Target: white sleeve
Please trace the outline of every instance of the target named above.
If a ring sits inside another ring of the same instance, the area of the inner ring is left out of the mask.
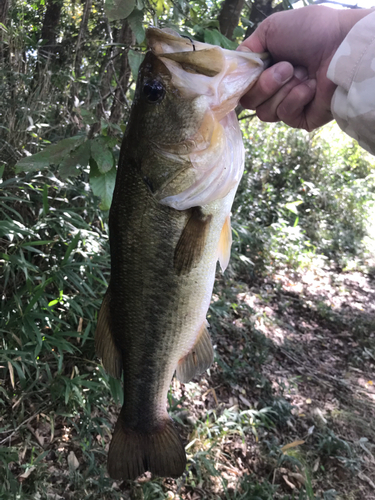
[[[327,77],[338,86],[332,98],[331,109],[334,117],[342,130],[355,139],[366,150],[375,155],[375,11],[361,19],[352,29],[337,50],[328,68]]]

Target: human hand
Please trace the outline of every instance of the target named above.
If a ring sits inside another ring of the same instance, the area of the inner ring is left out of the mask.
[[[337,86],[326,77],[329,64],[337,49],[352,27],[363,17],[373,11],[369,10],[337,10],[322,6],[310,6],[303,8],[273,14],[260,24],[253,34],[239,46],[238,50],[251,50],[255,52],[269,52],[275,64],[264,71],[257,82],[241,100],[241,104],[247,109],[255,109],[259,118],[264,121],[283,121],[288,125],[295,128],[302,128],[310,131],[332,120],[331,99]]]

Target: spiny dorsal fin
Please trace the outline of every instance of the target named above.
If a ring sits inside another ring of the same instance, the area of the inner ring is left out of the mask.
[[[193,207],[191,210],[191,215],[180,237],[175,250],[174,257],[174,267],[178,275],[186,274],[200,262],[205,246],[209,227],[212,216],[210,215],[204,215],[199,207]]]
[[[173,424],[173,421],[168,418],[157,426],[150,433],[138,432],[128,428],[120,413],[109,449],[107,466],[110,477],[114,479],[135,479],[147,471],[161,477],[179,477],[184,473],[186,465],[186,456],[183,444]]]
[[[222,272],[224,272],[227,267],[229,263],[231,253],[232,237],[230,215],[228,215],[223,226],[220,237],[219,244],[218,254],[218,258]]]
[[[121,378],[122,370],[122,360],[121,353],[115,344],[114,341],[110,326],[109,294],[108,290],[105,296],[99,313],[97,326],[95,334],[95,346],[97,355],[102,359],[102,362],[105,369],[110,375],[116,378]]]
[[[201,374],[210,367],[213,361],[214,355],[211,339],[207,327],[207,321],[202,326],[196,342],[187,355],[180,359],[176,371],[176,376],[180,382],[186,383],[196,376]]]

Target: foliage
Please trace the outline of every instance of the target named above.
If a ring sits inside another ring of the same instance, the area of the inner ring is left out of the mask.
[[[290,267],[296,269],[302,266],[307,266],[313,261],[330,261],[341,267],[345,267],[345,263],[354,258],[365,258],[366,248],[363,241],[367,233],[368,222],[375,199],[374,160],[361,149],[356,142],[346,138],[335,126],[330,125],[312,134],[292,130],[281,124],[264,124],[257,122],[243,127],[247,155],[245,173],[235,200],[234,213],[235,249],[238,254],[238,261],[246,270],[267,271],[275,267]]]

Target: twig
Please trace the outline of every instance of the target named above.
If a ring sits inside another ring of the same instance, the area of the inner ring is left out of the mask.
[[[45,411],[47,409],[53,405],[48,405],[41,409],[36,413],[24,421],[15,428],[9,436],[0,441],[0,446],[7,442],[11,440],[13,436],[17,433],[19,429],[24,426],[24,425],[29,423],[41,413]],[[11,432],[9,431],[4,431],[7,432]]]
[[[242,117],[238,118],[239,122],[241,120],[247,119],[251,119],[255,117],[256,115],[256,113],[252,113],[254,114],[249,114]]]

